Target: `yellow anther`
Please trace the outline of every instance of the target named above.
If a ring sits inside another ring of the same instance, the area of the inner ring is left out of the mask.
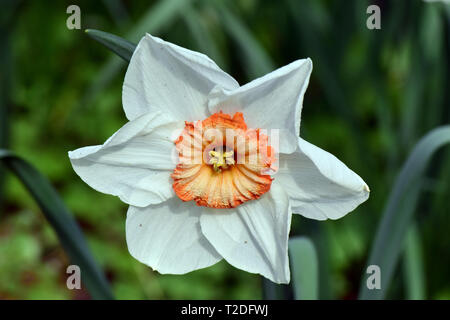
[[[224,153],[223,152],[223,157],[226,158],[233,157],[234,153],[234,151],[229,151]]]
[[[210,156],[212,157],[216,157],[216,158],[220,157],[221,153],[220,152],[211,150],[209,153]]]
[[[226,152],[223,153],[219,151],[214,151],[213,150],[209,151],[210,158],[209,163],[213,165],[213,169],[217,172],[221,172],[223,168],[224,169],[228,169],[228,165],[231,165],[235,163],[234,158],[234,151],[230,151]]]

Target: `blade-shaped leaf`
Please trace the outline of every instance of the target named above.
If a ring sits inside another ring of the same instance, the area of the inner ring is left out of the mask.
[[[291,266],[291,274],[294,291],[294,297],[298,300],[313,300],[318,299],[318,285],[319,281],[318,276],[318,260],[316,250],[312,241],[305,237],[294,237],[289,240],[289,250]]]
[[[7,150],[0,149],[0,161],[18,177],[39,205],[47,219],[56,232],[62,245],[69,257],[72,263],[78,265],[81,271],[81,279],[94,299],[113,299],[113,295],[110,290],[109,285],[102,272],[95,262],[91,254],[81,230],[57,193],[46,178],[41,174],[31,165],[24,160]]]
[[[283,284],[277,284],[263,277],[261,277],[262,281],[262,285],[263,297],[264,300],[286,300],[290,299],[291,294],[289,285]]]
[[[93,29],[86,29],[85,31],[87,35],[101,43],[126,61],[129,62],[134,51],[136,47],[134,43],[112,34],[105,32]]]
[[[423,260],[423,256],[419,233],[415,224],[413,224],[409,229],[406,240],[404,260],[403,262],[404,276],[404,281],[406,286],[407,298],[413,300],[421,300],[425,299],[425,282]]]
[[[394,186],[391,192],[371,250],[368,265],[379,265],[381,272],[381,289],[377,290],[371,290],[367,288],[365,279],[367,275],[363,274],[363,280],[361,284],[359,296],[360,299],[383,299],[386,295],[399,256],[404,245],[404,240],[408,229],[411,223],[415,206],[420,190],[419,188],[422,176],[427,165],[433,154],[441,147],[446,144],[450,143],[450,125],[435,128],[422,138],[417,144],[408,158],[395,182]]]

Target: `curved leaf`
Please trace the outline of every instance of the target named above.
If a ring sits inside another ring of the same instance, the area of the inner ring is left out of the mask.
[[[423,260],[423,255],[420,238],[420,235],[415,224],[413,224],[409,229],[407,234],[403,264],[404,276],[404,281],[406,286],[407,298],[411,300],[425,300],[425,282]]]
[[[366,285],[365,279],[361,282],[359,299],[383,299],[386,295],[398,258],[404,245],[406,233],[411,223],[415,206],[419,194],[420,188],[421,178],[428,163],[434,153],[441,147],[446,144],[450,143],[450,125],[446,125],[433,130],[423,137],[417,144],[402,168],[400,173],[396,180],[379,226],[377,232],[368,263],[368,265],[379,265],[381,272],[381,289],[377,289],[369,290]],[[363,279],[367,276],[364,274]]]
[[[102,272],[93,259],[81,230],[57,193],[46,178],[37,171],[34,167],[24,160],[7,150],[0,149],[0,161],[18,177],[39,205],[42,211],[56,232],[61,242],[72,263],[78,265],[81,270],[81,277],[83,282],[94,299],[114,299],[112,294],[108,283]]]
[[[86,29],[85,31],[87,35],[101,43],[126,61],[129,62],[134,51],[136,47],[134,43],[112,34],[105,32],[93,29]]]
[[[319,281],[318,276],[318,260],[316,250],[312,241],[305,237],[294,237],[289,240],[289,250],[291,266],[292,279],[295,299],[300,300],[314,300],[318,299],[318,285]]]

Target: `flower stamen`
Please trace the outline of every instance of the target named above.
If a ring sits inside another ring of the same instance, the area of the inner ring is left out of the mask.
[[[227,169],[229,165],[233,165],[235,164],[234,157],[234,151],[230,151],[226,152],[210,150],[209,153],[210,157],[209,164],[213,165],[213,168],[215,172],[222,172],[222,169]]]

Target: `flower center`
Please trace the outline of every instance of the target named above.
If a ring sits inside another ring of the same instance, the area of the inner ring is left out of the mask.
[[[212,165],[215,172],[222,172],[222,169],[228,169],[229,165],[233,165],[235,164],[234,155],[234,151],[222,152],[224,151],[216,151],[213,150],[209,151],[210,159],[208,163]]]
[[[268,137],[261,133],[260,129],[248,129],[241,112],[237,112],[232,116],[219,112],[201,121],[191,122],[186,122],[184,130],[175,142],[179,157],[179,161],[172,175],[174,191],[181,200],[186,201],[194,200],[197,205],[213,208],[233,208],[247,201],[257,199],[263,194],[270,190],[272,179],[268,172],[275,169],[273,165],[275,159],[272,147],[268,145]]]

